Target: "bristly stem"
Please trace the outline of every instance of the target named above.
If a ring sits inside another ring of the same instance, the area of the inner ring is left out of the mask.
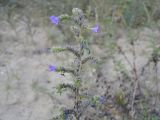
[[[77,65],[77,70],[76,79],[77,77],[80,81],[81,83],[81,78],[80,78],[82,67],[82,58],[84,50],[83,49],[85,48],[81,47],[81,31],[80,33],[79,39],[80,43],[80,47],[79,56],[77,56],[79,63],[78,67]],[[75,101],[76,117],[75,115],[76,119],[76,120],[80,120],[79,111],[79,109],[80,105],[79,107],[80,99],[79,86],[76,86],[76,90],[75,94],[76,92]]]

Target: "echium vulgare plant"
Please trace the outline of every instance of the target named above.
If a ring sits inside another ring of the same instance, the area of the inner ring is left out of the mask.
[[[65,47],[61,48],[51,48],[52,53],[53,52],[68,52],[72,53],[75,57],[74,64],[75,67],[68,68],[55,66],[56,65],[49,65],[49,69],[50,71],[59,72],[62,74],[69,73],[73,76],[73,82],[72,84],[62,83],[57,86],[57,89],[60,94],[65,91],[69,90],[71,91],[73,95],[74,105],[72,108],[64,108],[59,116],[54,117],[53,120],[76,120],[80,120],[84,114],[88,106],[96,106],[96,105],[104,102],[105,100],[103,96],[92,96],[92,97],[85,93],[85,89],[84,91],[83,86],[84,83],[82,78],[83,74],[83,67],[88,61],[92,61],[93,63],[97,63],[97,59],[93,56],[91,55],[90,50],[88,47],[87,41],[85,39],[84,35],[83,35],[86,30],[90,31],[94,33],[98,33],[100,29],[99,25],[98,24],[92,27],[89,27],[89,25],[82,10],[78,8],[73,8],[72,11],[72,15],[65,14],[58,16],[50,16],[50,19],[53,24],[57,26],[58,25],[64,21],[68,20],[71,21],[71,29],[74,34],[75,38],[79,45],[76,49],[70,46]]]

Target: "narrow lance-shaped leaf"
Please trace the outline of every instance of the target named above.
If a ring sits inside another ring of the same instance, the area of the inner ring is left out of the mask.
[[[73,48],[68,46],[69,47],[61,48],[51,48],[51,52],[56,53],[67,51],[68,51],[74,54],[75,56],[80,57],[79,51],[78,51]]]
[[[55,53],[57,53],[65,51],[67,49],[61,48],[51,48],[51,51]]]
[[[73,91],[74,93],[76,89],[73,85],[69,84],[61,83],[63,84],[59,84],[56,88],[57,90],[57,94],[58,92],[61,96],[62,92],[67,91],[64,89],[69,89]]]
[[[70,20],[71,18],[72,17],[67,14],[63,14],[59,16],[59,17],[61,21]]]

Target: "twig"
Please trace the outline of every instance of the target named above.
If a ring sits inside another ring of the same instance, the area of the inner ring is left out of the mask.
[[[133,66],[129,60],[128,59],[128,58],[125,53],[120,46],[117,45],[118,48],[120,53],[121,53],[131,68],[133,68]]]
[[[134,87],[133,91],[134,89],[133,93],[131,106],[131,110],[132,116],[131,114],[133,120],[134,117],[134,113],[135,113],[134,107],[136,94],[137,92],[138,87],[140,91],[139,85],[139,81],[137,71],[136,63],[136,59],[135,46],[133,41],[131,44],[133,48],[133,52],[132,50],[133,56],[133,65],[134,79],[135,84]]]

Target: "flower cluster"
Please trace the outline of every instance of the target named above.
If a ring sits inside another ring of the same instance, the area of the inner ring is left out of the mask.
[[[73,17],[73,21],[75,21],[75,23],[79,24],[81,26],[86,26],[85,23],[86,25],[84,17],[82,10],[81,10],[77,8],[73,8],[72,12],[73,14],[72,19]],[[51,16],[49,17],[52,23],[57,26],[59,23],[62,18],[63,20],[63,17],[61,16]],[[99,25],[96,25],[96,26],[89,28],[91,27],[87,27],[87,29],[91,30],[93,32],[97,33],[101,30],[100,29]],[[69,19],[70,17],[67,16]],[[66,17],[66,15],[64,16]]]

